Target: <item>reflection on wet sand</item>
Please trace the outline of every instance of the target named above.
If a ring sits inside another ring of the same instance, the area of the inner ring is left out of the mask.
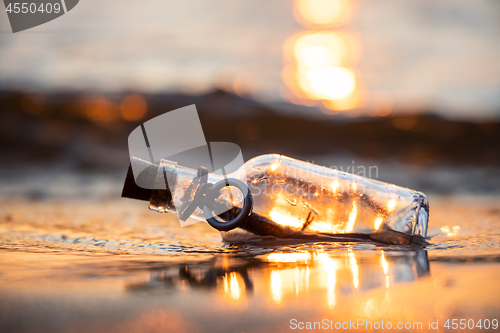
[[[185,265],[152,272],[149,281],[127,285],[127,290],[135,292],[141,291],[156,292],[186,292],[200,289],[213,290],[223,298],[227,303],[234,304],[242,302],[246,296],[255,293],[257,297],[266,299],[269,305],[283,305],[288,299],[300,297],[319,292],[325,296],[318,300],[332,308],[337,305],[336,294],[341,293],[345,295],[359,291],[365,292],[373,289],[386,288],[402,283],[413,281],[430,273],[427,251],[423,250],[392,253],[382,250],[378,252],[360,253],[349,250],[333,254],[318,250],[303,252],[274,252],[263,256],[251,257],[232,257],[225,255],[217,256],[207,262]]]
[[[0,331],[32,332],[37,327],[43,327],[45,332],[108,332],[112,331],[143,332],[222,332],[284,332],[290,330],[290,320],[295,317],[300,321],[320,321],[326,318],[336,321],[347,321],[358,318],[374,322],[420,322],[426,325],[429,319],[441,321],[466,315],[476,320],[488,318],[492,320],[499,312],[497,301],[499,296],[497,276],[500,272],[498,265],[474,263],[458,265],[433,261],[430,269],[426,250],[414,250],[410,248],[362,247],[339,243],[330,244],[316,243],[293,247],[282,247],[270,253],[254,255],[230,254],[216,254],[206,259],[199,258],[195,261],[173,262],[160,256],[96,254],[95,258],[77,251],[57,254],[19,253],[0,257],[1,263],[18,262],[17,275],[11,270],[5,270],[0,277],[0,310],[4,315],[0,321]],[[61,314],[74,320],[60,321]],[[29,322],[20,321],[29,316]],[[249,247],[248,253],[256,249]]]
[[[177,221],[167,221],[168,217],[144,214],[142,205],[79,201],[62,206],[56,201],[29,201],[29,210],[24,202],[9,202],[2,207],[11,215],[0,217],[0,332],[48,332],[52,333],[123,332],[289,332],[292,317],[303,322],[327,319],[340,322],[358,319],[374,322],[421,322],[424,328],[415,332],[429,331],[427,322],[439,320],[441,329],[446,320],[467,318],[479,321],[498,319],[500,315],[498,278],[500,271],[498,263],[498,226],[497,199],[473,205],[460,203],[438,204],[433,216],[431,243],[421,250],[410,246],[390,246],[364,242],[296,242],[273,240],[228,246],[220,243],[220,235],[207,225],[196,224],[188,228],[179,228]],[[480,237],[480,233],[489,233],[489,237]],[[388,201],[387,209],[394,208]]]

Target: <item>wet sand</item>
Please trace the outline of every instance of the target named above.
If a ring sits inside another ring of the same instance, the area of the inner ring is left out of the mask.
[[[444,326],[447,320],[464,319],[469,323],[500,318],[500,288],[498,283],[500,252],[500,228],[498,154],[498,122],[458,122],[430,116],[355,119],[332,118],[329,122],[282,114],[278,111],[232,95],[218,92],[201,96],[148,96],[148,118],[193,102],[205,106],[199,109],[207,141],[233,141],[241,146],[246,158],[272,152],[339,168],[376,166],[377,173],[367,176],[425,192],[430,202],[429,246],[420,248],[363,243],[249,243],[230,246],[222,242],[219,233],[201,222],[181,229],[175,217],[150,211],[147,203],[119,198],[129,161],[126,146],[128,133],[140,123],[115,119],[110,122],[92,120],[78,102],[87,95],[48,96],[42,114],[31,115],[24,109],[26,94],[1,94],[0,177],[0,332],[284,332],[318,321],[326,331],[338,323],[361,320],[377,325],[381,321],[411,326],[407,331],[449,331]],[[429,329],[429,320],[434,324],[438,319],[439,329]],[[409,118],[414,127],[400,127]],[[357,331],[371,331],[361,325]],[[302,128],[302,136],[295,135]]]
[[[439,331],[447,331],[443,326],[447,319],[500,319],[498,278],[500,251],[498,197],[473,197],[431,196],[430,246],[424,249],[401,246],[384,246],[366,243],[312,243],[269,246],[255,244],[223,245],[219,233],[203,222],[180,229],[174,216],[148,211],[146,203],[109,197],[119,183],[108,182],[107,186],[89,187],[101,195],[101,199],[77,198],[52,198],[19,200],[2,194],[0,268],[0,331],[5,332],[241,332],[290,332],[292,319],[302,322],[341,323],[360,319],[371,322],[422,323],[423,331],[429,331],[429,321],[439,321]],[[454,233],[453,225],[461,228]]]

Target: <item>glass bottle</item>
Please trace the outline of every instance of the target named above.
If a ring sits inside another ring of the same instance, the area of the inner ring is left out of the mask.
[[[206,175],[203,182],[199,170],[184,167],[167,160],[161,160],[158,165],[143,161],[150,164],[145,172],[155,176],[155,190],[143,190],[137,187],[129,171],[122,196],[150,201],[150,209],[160,212],[177,213],[182,221],[188,217],[181,215],[189,210],[189,218],[185,224],[195,221],[204,221],[208,219],[210,224],[220,230],[227,231],[237,227],[258,236],[273,236],[282,238],[333,237],[344,239],[366,239],[397,244],[425,243],[429,213],[428,201],[423,193],[409,189],[276,154],[258,156],[248,161],[236,171],[225,176],[210,173]],[[219,184],[214,197],[214,204],[208,208],[192,202],[200,199],[196,192],[204,184]],[[210,211],[219,222],[214,225],[209,220]],[[237,225],[230,225],[241,214],[245,215]],[[250,210],[245,211],[245,204],[250,197],[251,203]],[[249,193],[245,193],[245,186],[232,185],[245,184]],[[231,184],[227,185],[227,180],[236,180]]]

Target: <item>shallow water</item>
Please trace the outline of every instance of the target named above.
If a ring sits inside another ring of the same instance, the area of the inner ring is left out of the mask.
[[[147,210],[147,203],[117,198],[120,183],[102,176],[90,179],[60,178],[50,187],[37,186],[37,180],[26,180],[27,188],[4,180],[0,195],[0,332],[103,332],[118,331],[141,332],[246,332],[290,331],[292,319],[302,322],[320,322],[324,327],[326,318],[329,325],[359,320],[375,323],[422,323],[422,330],[429,330],[429,321],[439,321],[439,331],[448,331],[443,326],[448,319],[500,320],[500,287],[498,282],[500,253],[500,212],[497,196],[454,196],[430,195],[431,213],[429,234],[431,245],[426,248],[383,246],[367,243],[249,243],[237,246],[223,245],[219,233],[203,222],[182,228],[173,216]],[[370,331],[362,324],[357,331]]]

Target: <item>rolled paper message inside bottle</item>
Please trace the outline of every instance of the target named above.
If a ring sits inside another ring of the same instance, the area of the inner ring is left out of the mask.
[[[349,240],[368,239],[393,244],[425,244],[429,214],[428,201],[423,193],[394,185],[279,155],[271,154],[253,158],[233,173],[222,176],[184,167],[167,160],[161,160],[158,165],[143,161],[151,165],[144,171],[150,175],[156,175],[154,190],[142,190],[135,185],[133,176],[128,175],[122,196],[150,200],[150,209],[160,212],[178,213],[180,219],[190,218],[202,221],[206,220],[213,226],[223,232],[223,239],[231,238],[224,232],[237,228],[259,236],[273,236],[283,238],[303,238],[314,237]]]

